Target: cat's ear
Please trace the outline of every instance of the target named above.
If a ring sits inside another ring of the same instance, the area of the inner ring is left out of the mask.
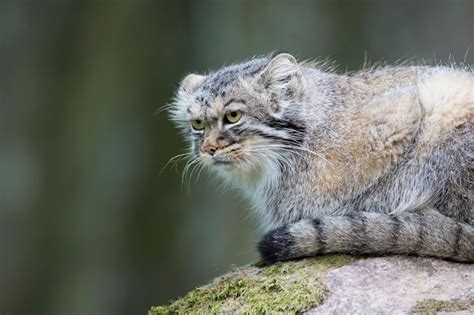
[[[189,74],[182,80],[180,86],[179,90],[182,91],[188,92],[188,93],[193,91],[195,87],[196,87],[201,83],[203,82],[206,77],[201,75],[195,74]]]
[[[296,100],[301,97],[304,86],[304,82],[300,67],[295,58],[291,54],[285,53],[280,53],[271,59],[268,65],[264,68],[260,74],[259,80],[272,97],[272,101],[276,100],[287,101]]]

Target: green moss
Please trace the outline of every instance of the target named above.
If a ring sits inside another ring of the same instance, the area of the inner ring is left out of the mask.
[[[355,260],[355,257],[351,256],[341,255],[327,255],[325,256],[320,257],[317,259],[310,259],[309,261],[310,265],[314,267],[323,271],[328,269],[331,268],[339,268],[350,263],[351,262]]]
[[[459,311],[468,310],[472,307],[474,307],[474,298],[466,300],[456,299],[446,301],[430,299],[419,301],[415,305],[412,310],[413,313],[430,314],[435,314],[441,311],[450,312],[454,312]]]
[[[323,271],[329,268],[338,268],[343,266],[347,264],[353,260],[349,256],[339,255],[328,255],[326,256],[322,256],[317,258],[307,259],[304,264],[299,263],[283,262],[276,263],[270,266],[265,267],[260,270],[259,274],[263,276],[272,276],[282,274],[291,274],[303,268],[311,267]]]
[[[297,313],[319,305],[322,301],[327,292],[326,285],[319,279],[323,272],[330,268],[340,267],[353,260],[347,256],[330,255],[326,256],[276,264],[262,268],[251,266],[239,268],[207,285],[194,289],[183,297],[166,306],[153,307],[148,315],[186,313],[265,313],[285,312]]]

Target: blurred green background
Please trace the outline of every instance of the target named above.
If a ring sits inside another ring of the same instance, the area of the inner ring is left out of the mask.
[[[359,69],[366,55],[372,61],[417,58],[473,62],[474,53],[467,52],[474,41],[474,1],[281,1],[217,1],[26,1],[2,0],[0,7],[0,314],[144,314],[151,305],[163,304],[236,265],[248,263],[257,259],[255,245],[258,240],[257,223],[242,200],[231,192],[221,193],[205,176],[182,189],[180,176],[183,164],[161,170],[169,159],[184,150],[185,146],[165,114],[154,115],[155,110],[169,102],[180,80],[189,72],[203,72],[256,55],[277,51],[290,51],[300,58],[329,57],[346,70]]]

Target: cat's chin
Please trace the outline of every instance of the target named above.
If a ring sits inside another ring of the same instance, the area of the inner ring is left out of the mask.
[[[234,167],[238,163],[229,159],[223,158],[211,158],[207,157],[203,158],[201,157],[202,162],[209,167],[213,169],[230,169]]]
[[[210,168],[217,173],[227,181],[231,183],[238,184],[252,185],[257,184],[262,181],[265,176],[265,170],[260,167],[256,166],[251,166],[247,163],[242,162],[238,161],[234,161],[234,162],[222,164],[215,164]]]
[[[212,171],[214,171],[227,180],[235,182],[240,182],[253,183],[261,181],[263,177],[267,177],[267,173],[272,169],[273,163],[269,162],[270,163],[255,162],[253,163],[248,160],[240,159],[232,159],[222,156],[215,156],[213,157],[205,156],[201,157],[204,164]]]
[[[212,163],[213,166],[231,166],[235,164],[235,162],[228,160],[214,160]]]
[[[239,168],[239,163],[237,162],[226,160],[220,160],[218,161],[214,161],[209,164],[210,168],[219,172],[227,175],[231,175],[232,173],[241,172],[243,171]]]

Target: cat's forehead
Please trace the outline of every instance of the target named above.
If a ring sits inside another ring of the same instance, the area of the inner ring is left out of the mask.
[[[189,115],[194,117],[207,118],[205,119],[216,118],[223,114],[224,108],[224,103],[223,98],[219,96],[211,98],[206,98],[199,96],[194,99],[194,101],[190,103],[187,110]]]
[[[263,69],[268,62],[268,58],[254,59],[244,63],[228,66],[221,69],[209,75],[197,89],[193,92],[193,100],[188,108],[188,113],[192,115],[196,115],[208,117],[216,117],[222,114],[229,100],[238,99],[240,98],[238,89],[235,89],[239,79],[245,79],[254,75]]]
[[[196,98],[201,98],[205,101],[205,97],[225,97],[230,87],[240,79],[244,79],[254,75],[263,69],[268,62],[268,58],[258,58],[242,63],[228,66],[208,75],[198,89],[199,94]]]

